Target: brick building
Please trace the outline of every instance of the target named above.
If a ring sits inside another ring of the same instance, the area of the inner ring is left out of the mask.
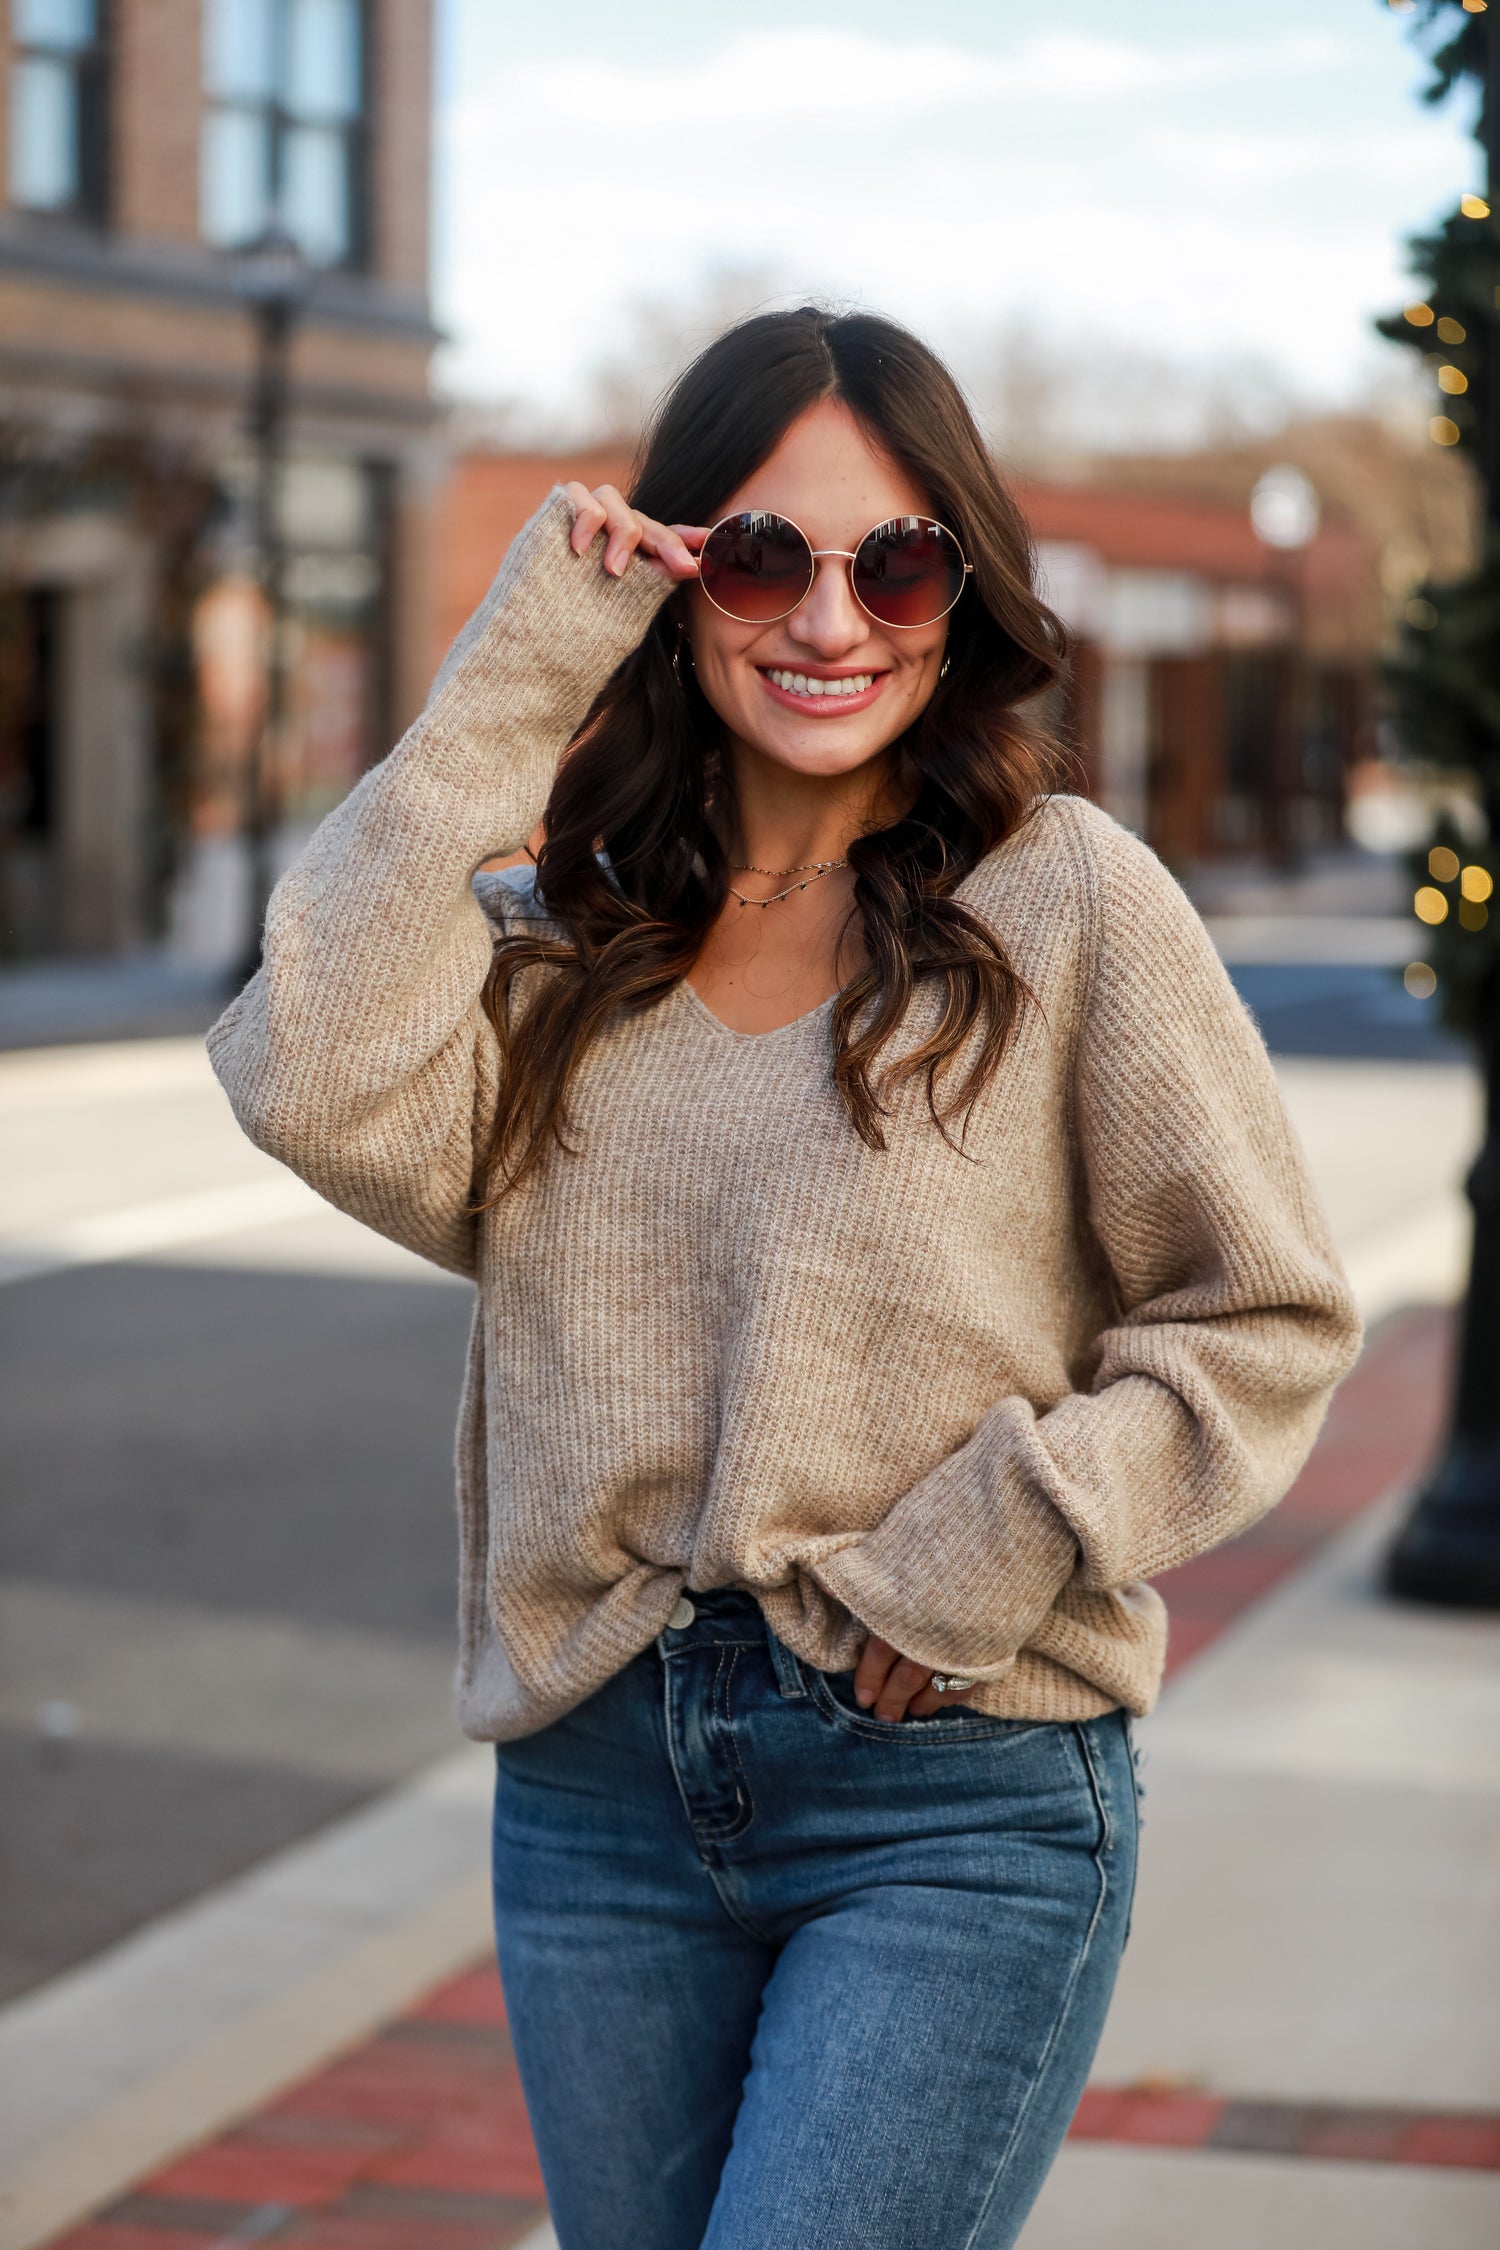
[[[1037,541],[1041,578],[1076,642],[1063,708],[1092,793],[1180,870],[1227,853],[1287,857],[1342,841],[1346,772],[1368,750],[1374,669],[1385,625],[1375,557],[1355,524],[1326,515],[1304,551],[1278,552],[1257,538],[1246,506],[1156,490],[1030,482],[1018,492]]]
[[[299,254],[279,524],[285,546],[287,721],[273,752],[290,843],[390,740],[426,690],[431,500],[441,465],[427,375],[432,342],[427,290],[431,0],[0,0],[0,952],[126,949],[166,929],[202,958],[243,947],[245,774],[259,725],[266,617],[257,584],[248,413],[260,345],[247,253],[274,228]]]
[[[1016,490],[1037,541],[1043,581],[1076,641],[1071,672],[1052,715],[1078,747],[1089,790],[1181,869],[1224,855],[1285,857],[1341,842],[1347,769],[1370,752],[1377,660],[1411,576],[1435,560],[1462,568],[1464,496],[1444,490],[1445,528],[1419,549],[1401,529],[1416,506],[1407,495],[1379,525],[1329,490],[1317,533],[1300,553],[1279,553],[1257,538],[1246,503],[1263,460],[1241,463],[1243,491],[1205,477],[1203,461],[1188,457],[1133,475],[1127,466],[1080,482],[1019,481]],[[458,452],[441,503],[433,662],[480,597],[509,539],[554,480],[629,483],[629,457],[617,447],[558,458],[472,448]],[[1350,493],[1384,488],[1372,471]]]

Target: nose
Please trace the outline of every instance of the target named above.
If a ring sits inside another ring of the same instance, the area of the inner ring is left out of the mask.
[[[825,555],[816,560],[814,586],[786,622],[789,636],[821,660],[831,662],[847,655],[868,637],[871,623],[852,593],[848,561],[838,555]]]

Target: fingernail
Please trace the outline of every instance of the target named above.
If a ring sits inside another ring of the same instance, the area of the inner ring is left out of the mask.
[[[866,1688],[857,1688],[855,1692],[856,1702],[863,1708],[868,1708],[875,1700],[874,1692]]]

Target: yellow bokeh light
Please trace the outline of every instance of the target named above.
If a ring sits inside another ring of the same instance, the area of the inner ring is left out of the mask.
[[[1407,992],[1418,999],[1429,999],[1437,988],[1437,978],[1429,964],[1415,960],[1406,967],[1403,979]]]
[[[1422,886],[1416,891],[1413,902],[1413,910],[1418,919],[1429,925],[1439,925],[1448,915],[1449,903],[1440,891],[1430,886]]]
[[[1475,903],[1482,903],[1490,898],[1494,889],[1494,880],[1488,870],[1476,864],[1465,866],[1460,879],[1460,890],[1464,900]]]
[[[1461,926],[1467,931],[1476,932],[1484,928],[1488,920],[1489,911],[1486,905],[1464,899],[1459,906],[1458,915]]]
[[[1446,446],[1457,444],[1460,438],[1459,427],[1447,416],[1435,416],[1429,423],[1429,437],[1435,443]]]
[[[1409,324],[1420,327],[1431,325],[1436,317],[1431,306],[1423,302],[1418,302],[1407,306],[1403,315]]]
[[[1437,333],[1440,339],[1447,343],[1457,345],[1464,343],[1467,339],[1467,331],[1459,321],[1449,316],[1444,316],[1437,321]]]
[[[1473,219],[1483,219],[1490,216],[1490,205],[1484,197],[1473,193],[1466,193],[1460,199],[1460,209],[1464,216]]]
[[[1437,882],[1450,882],[1459,874],[1460,862],[1458,855],[1449,847],[1437,846],[1430,851],[1428,857],[1428,871]]]
[[[1450,395],[1460,395],[1467,391],[1469,385],[1467,376],[1456,367],[1450,364],[1446,364],[1438,369],[1437,381],[1440,389]]]
[[[1474,14],[1487,12],[1488,0],[1462,0],[1464,12]]]

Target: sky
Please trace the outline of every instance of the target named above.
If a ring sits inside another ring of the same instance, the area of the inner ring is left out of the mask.
[[[637,349],[642,301],[654,302],[666,352],[691,341],[716,275],[764,302],[805,295],[891,312],[967,365],[1000,333],[1021,329],[1084,359],[1110,345],[1165,354],[1189,370],[1254,358],[1308,404],[1352,398],[1400,356],[1370,336],[1370,316],[1405,301],[1403,238],[1481,180],[1465,116],[1421,104],[1422,66],[1402,17],[1377,0],[1261,0],[1252,8],[1188,1],[992,0],[759,0],[752,10],[695,0],[439,0],[438,182],[434,243],[442,380],[457,395],[512,405],[523,427],[565,428],[587,415],[598,367]]]

